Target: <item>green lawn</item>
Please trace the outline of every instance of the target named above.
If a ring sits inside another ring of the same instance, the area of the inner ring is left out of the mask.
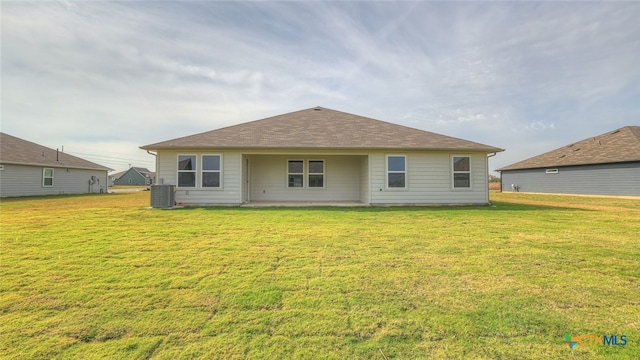
[[[635,359],[640,351],[640,200],[491,193],[493,206],[440,208],[328,208],[288,209],[196,208],[169,210],[147,209],[149,192],[126,194],[7,199],[1,201],[0,325],[0,358],[163,359],[190,358],[225,359],[588,359],[596,358]],[[627,346],[576,345],[572,350],[562,343],[565,335],[626,335]]]

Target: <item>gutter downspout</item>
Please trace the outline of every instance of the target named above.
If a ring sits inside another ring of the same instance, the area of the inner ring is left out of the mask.
[[[159,167],[157,154],[152,153],[150,150],[146,150],[147,153],[155,157],[155,167],[156,165],[155,171],[156,175],[155,184],[152,179],[152,185],[159,185],[157,184],[158,178],[158,171]]]
[[[486,169],[485,174],[486,172],[487,179],[486,198],[486,203],[489,204],[490,204],[489,197],[489,182],[488,178],[489,174],[488,169],[488,165],[489,159],[497,154],[497,152],[495,152],[487,154]]]

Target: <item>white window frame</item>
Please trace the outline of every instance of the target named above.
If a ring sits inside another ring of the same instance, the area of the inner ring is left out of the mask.
[[[307,185],[309,189],[324,189],[326,186],[326,161],[323,159],[310,159],[308,160],[307,161],[307,168],[306,166],[307,172],[306,176],[307,180]],[[322,175],[322,186],[311,186],[311,182],[309,178],[312,175]],[[321,162],[322,164],[322,173],[312,173],[310,163],[312,162]]]
[[[223,164],[223,158],[222,154],[202,154],[201,156],[200,177],[200,185],[202,189],[213,190],[223,190],[223,176],[222,172]],[[212,186],[204,186],[203,177],[205,173],[219,173],[219,186],[216,187]],[[204,169],[204,158],[208,156],[217,156],[219,159],[219,170],[208,170]]]
[[[558,174],[559,172],[560,171],[556,168],[552,169],[546,169],[545,173],[548,174]]]
[[[385,171],[386,169],[385,183],[386,189],[391,190],[404,190],[408,189],[408,172],[407,170],[408,166],[408,162],[407,155],[401,154],[387,154],[385,158]],[[404,171],[392,170],[389,169],[389,158],[393,157],[402,157],[404,160]],[[397,187],[389,186],[389,174],[404,174],[404,187]]]
[[[304,178],[305,180],[305,160],[301,159],[287,159],[286,162],[286,172],[285,185],[287,189],[304,189],[305,187]],[[301,175],[302,177],[302,186],[296,187],[298,186],[290,186],[289,179],[290,174],[291,175]],[[300,173],[293,173],[289,171],[289,163],[292,162],[302,162],[302,172]]]
[[[55,173],[54,168],[43,168],[42,173],[42,187],[48,187],[46,188],[53,187],[54,187],[54,183]],[[51,184],[49,185],[48,186],[45,182],[46,179],[51,179]],[[51,170],[51,176],[46,176],[46,174],[47,170]]]
[[[463,191],[468,190],[472,190],[473,179],[472,176],[472,156],[465,154],[455,154],[450,156],[451,176],[451,188],[454,190],[461,190]],[[469,187],[455,187],[455,174],[468,174],[469,178]],[[455,158],[469,158],[469,170],[455,170]]]
[[[176,182],[176,187],[180,189],[196,189],[198,185],[198,156],[195,154],[178,154],[176,158],[177,171]],[[194,170],[180,170],[179,165],[181,156],[188,156],[194,158]],[[180,173],[194,173],[195,180],[194,182],[194,186],[180,186]]]

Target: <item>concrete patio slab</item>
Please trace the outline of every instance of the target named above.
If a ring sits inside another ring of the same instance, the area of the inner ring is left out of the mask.
[[[337,201],[293,201],[271,202],[265,201],[263,202],[251,202],[241,205],[241,207],[255,208],[278,207],[368,207],[371,205],[353,201],[347,201],[343,202]]]

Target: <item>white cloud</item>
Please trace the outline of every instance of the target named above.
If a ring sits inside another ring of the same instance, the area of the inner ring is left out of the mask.
[[[540,130],[555,129],[555,124],[553,123],[547,123],[539,121],[535,121],[529,123],[525,125],[524,129],[527,130]]]
[[[37,142],[78,143],[104,151],[110,141],[117,150],[125,144],[144,144],[318,105],[329,107],[507,148],[508,152],[491,159],[500,166],[534,155],[540,144],[562,146],[570,133],[579,139],[632,123],[638,116],[640,72],[639,3],[576,3],[310,2],[61,2],[2,3],[2,130]],[[140,151],[132,146],[132,158]]]

